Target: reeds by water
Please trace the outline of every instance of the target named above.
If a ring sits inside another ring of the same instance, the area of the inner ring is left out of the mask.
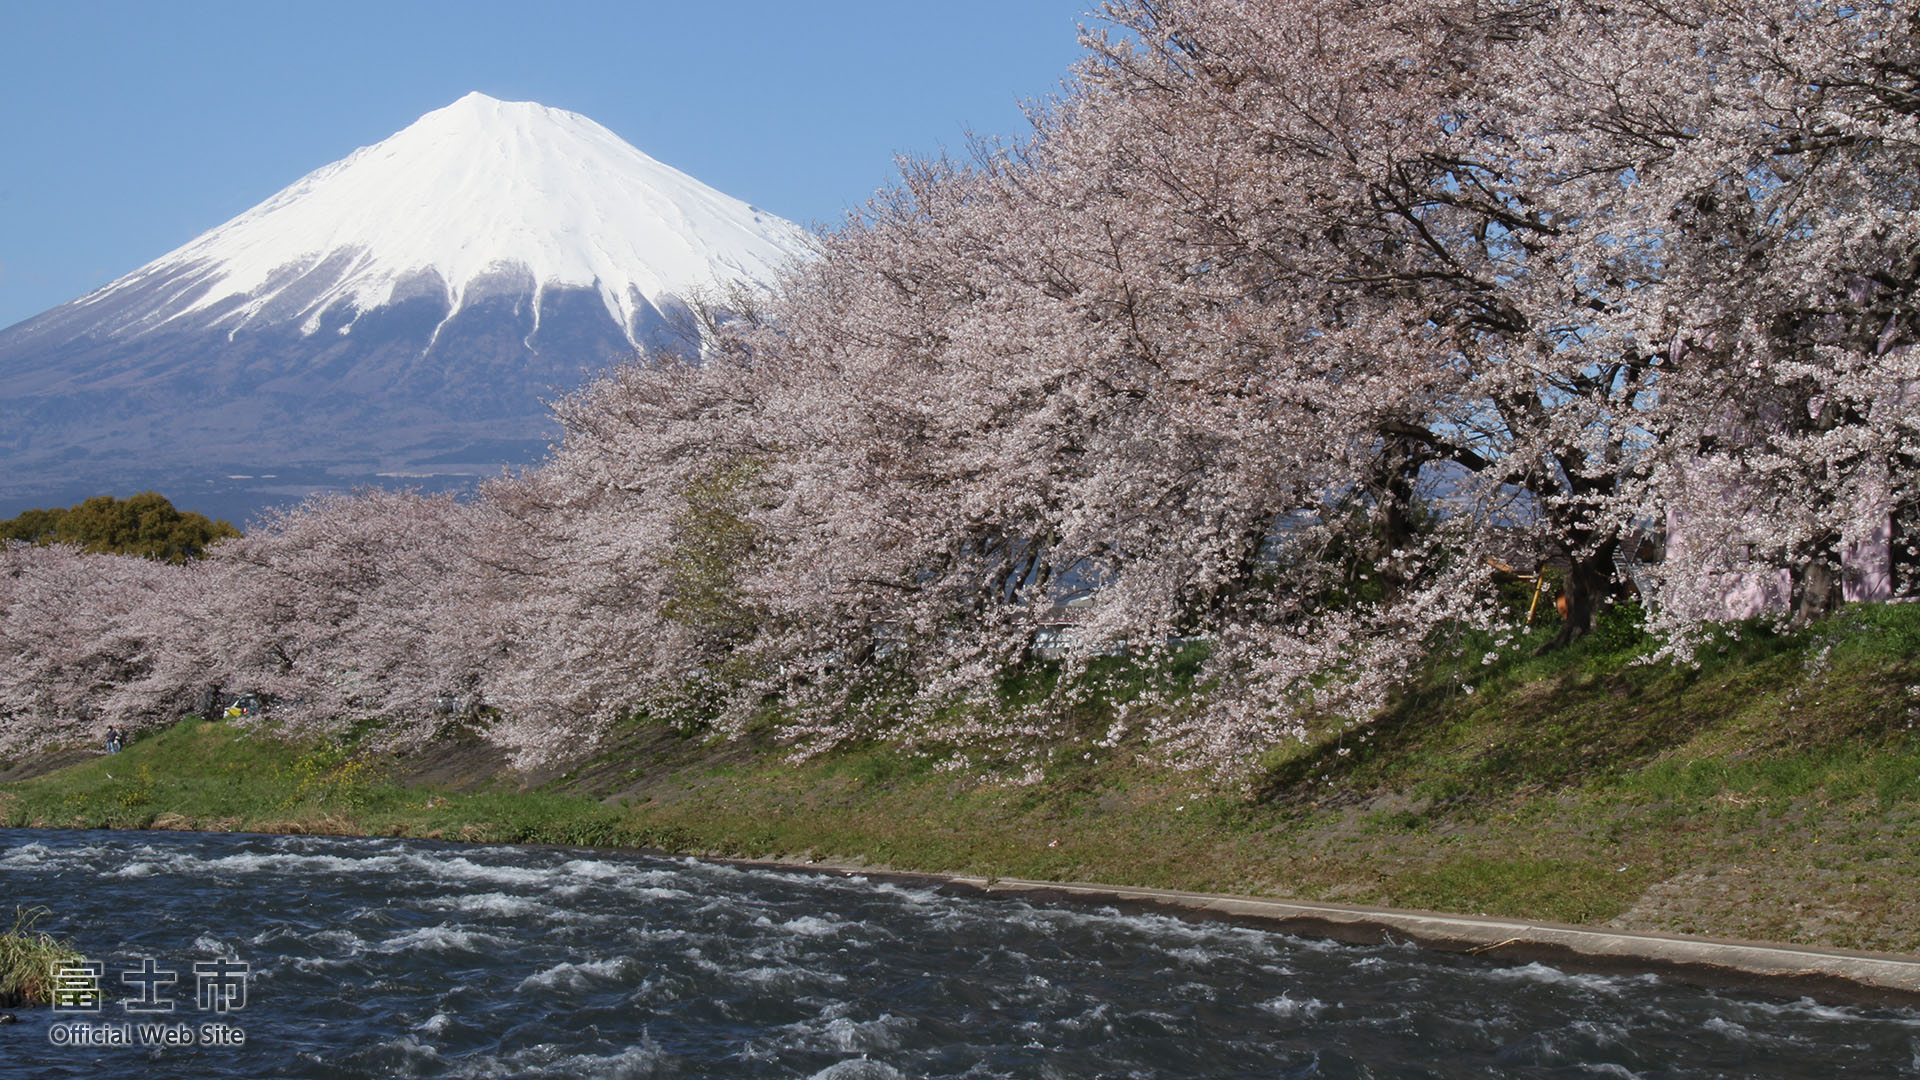
[[[16,908],[12,929],[0,934],[0,1007],[51,1004],[54,987],[54,973],[57,967],[84,962],[84,956],[71,945],[47,933],[33,929],[35,922],[51,913],[46,907]]]

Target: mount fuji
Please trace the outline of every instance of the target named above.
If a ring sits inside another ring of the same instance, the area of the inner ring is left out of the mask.
[[[698,348],[689,302],[770,288],[784,268],[808,255],[805,231],[652,159],[584,115],[473,93],[302,179],[240,216],[85,296],[0,331],[0,517],[27,507],[155,487],[186,507],[237,518],[314,491],[381,482],[445,488],[533,459],[556,433],[543,401],[636,352]]]

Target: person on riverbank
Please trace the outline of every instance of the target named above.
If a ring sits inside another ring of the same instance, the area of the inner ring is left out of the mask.
[[[121,751],[124,740],[124,733],[115,725],[110,725],[106,732],[106,749],[109,754],[116,754]]]

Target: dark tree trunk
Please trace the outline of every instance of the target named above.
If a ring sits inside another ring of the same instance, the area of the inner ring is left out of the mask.
[[[1920,595],[1915,583],[1920,582],[1920,502],[1910,499],[1897,505],[1893,511],[1890,549],[1890,568],[1894,597],[1910,598]],[[1906,475],[1920,473],[1919,467]]]
[[[1377,567],[1389,596],[1405,586],[1406,578],[1399,561],[1391,553],[1411,546],[1418,530],[1416,515],[1416,495],[1419,473],[1433,456],[1423,445],[1402,434],[1387,433],[1384,438],[1372,480],[1372,493],[1376,503],[1374,526],[1380,550],[1376,559]]]
[[[1595,617],[1613,593],[1613,556],[1619,541],[1608,540],[1589,556],[1569,555],[1569,566],[1565,581],[1566,613],[1559,631],[1537,651],[1537,655],[1560,649],[1592,632]]]
[[[1836,610],[1843,603],[1843,576],[1834,565],[1837,561],[1838,536],[1830,536],[1817,544],[1811,556],[1799,561],[1792,571],[1793,616],[1795,623],[1806,624],[1822,618]]]

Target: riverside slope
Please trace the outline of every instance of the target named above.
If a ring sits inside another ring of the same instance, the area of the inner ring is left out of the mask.
[[[1092,903],[1267,926],[1297,934],[1355,943],[1408,942],[1517,963],[1543,962],[1583,972],[1655,970],[1684,983],[1845,1003],[1920,1008],[1920,955],[1814,947],[1517,919],[1099,882],[1044,880],[823,857],[812,850],[795,855],[746,857],[724,845],[726,833],[704,836],[685,822],[665,829],[644,826],[605,832],[604,804],[553,793],[581,784],[580,770],[513,775],[484,744],[456,740],[385,761],[384,774],[416,798],[377,810],[370,792],[332,791],[333,812],[318,815],[306,799],[294,815],[278,818],[195,818],[164,811],[143,827],[368,836],[411,836],[484,842],[588,844],[697,855],[734,862],[930,883],[964,891],[1021,895],[1039,902]],[[257,746],[238,754],[233,731],[195,723],[118,757],[80,765],[81,755],[68,751],[0,771],[0,783],[53,773],[115,790],[114,766],[151,800],[155,763],[178,770],[184,741],[200,753],[220,746],[212,773],[258,769]],[[669,801],[700,797],[675,785],[687,782],[688,748],[676,738],[659,732],[625,747],[677,765],[649,775],[643,786]],[[13,796],[0,787],[0,825],[43,826],[60,822],[20,815]],[[312,752],[281,764],[289,775],[316,776]],[[1076,849],[1094,840],[1056,826]],[[921,820],[917,828],[954,828],[958,823]],[[836,848],[833,828],[824,821],[821,838]]]
[[[516,773],[499,751],[456,729],[414,750],[379,750],[377,732],[351,743],[293,739],[271,729],[192,720],[145,735],[116,757],[85,748],[0,768],[0,825],[196,828],[640,847],[704,856],[935,873],[994,887],[1082,881],[1101,894],[1184,904],[1153,890],[1203,895],[1197,906],[1222,915],[1245,902],[1376,933],[1458,940],[1462,946],[1524,959],[1531,948],[1599,952],[1590,942],[1637,941],[1700,937],[1789,947],[1791,966],[1804,950],[1908,963],[1920,948],[1920,693],[1920,605],[1866,606],[1788,636],[1747,632],[1696,667],[1630,663],[1647,645],[1610,625],[1563,653],[1483,666],[1470,646],[1456,669],[1441,666],[1372,724],[1357,753],[1355,732],[1336,723],[1297,746],[1277,748],[1253,786],[1211,786],[1129,748],[1094,742],[1106,725],[1090,715],[1084,739],[1064,734],[1037,785],[936,769],[931,758],[883,745],[854,746],[797,763],[764,735],[730,741],[636,718],[575,759]],[[1441,922],[1389,923],[1383,910],[1462,913]],[[1762,952],[1757,970],[1780,971],[1779,954]]]

